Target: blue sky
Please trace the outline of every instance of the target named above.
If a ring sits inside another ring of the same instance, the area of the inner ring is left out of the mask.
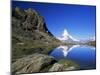
[[[79,39],[88,39],[95,36],[96,19],[96,8],[95,6],[91,6],[77,5],[65,4],[45,3],[29,2],[13,1],[12,6],[15,7],[16,7],[16,6],[21,8],[24,9],[32,8],[36,10],[39,14],[43,16],[47,25],[47,26],[50,31],[55,37],[59,37],[62,33],[64,29],[67,29],[70,35],[72,35],[74,38]]]

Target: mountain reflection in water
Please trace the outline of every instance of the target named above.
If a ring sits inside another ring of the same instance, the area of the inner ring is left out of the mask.
[[[64,59],[68,59],[73,61],[77,63],[81,66],[81,69],[95,69],[96,67],[96,54],[95,47],[91,46],[83,45],[67,45],[69,46],[63,45],[65,46],[62,45],[58,47],[53,50],[50,54],[50,56],[52,56],[57,60]]]
[[[63,52],[63,56],[66,57],[68,55],[68,51],[69,52],[74,48],[80,46],[80,45],[68,46],[62,46],[62,45],[56,48],[60,50]]]

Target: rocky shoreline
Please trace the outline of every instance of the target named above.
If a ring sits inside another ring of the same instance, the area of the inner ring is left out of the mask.
[[[79,69],[79,65],[78,65],[71,61],[67,60],[58,60],[60,61],[55,60],[53,57],[43,54],[35,53],[31,55],[29,55],[27,56],[19,59],[15,62],[12,64],[12,73],[15,74],[26,74],[30,73],[28,74],[32,73],[45,72],[53,72],[62,71],[77,70]]]

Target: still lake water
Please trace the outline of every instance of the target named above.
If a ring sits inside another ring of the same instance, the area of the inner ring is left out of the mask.
[[[67,46],[62,46],[64,45],[60,46],[54,49],[50,54],[50,56],[52,56],[57,60],[64,59],[68,59],[73,61],[80,65],[80,69],[82,70],[89,69],[95,69],[96,67],[96,51],[95,47],[83,45],[79,45]]]

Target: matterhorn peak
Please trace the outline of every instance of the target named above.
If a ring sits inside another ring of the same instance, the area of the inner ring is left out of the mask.
[[[68,34],[68,32],[65,28],[64,31],[62,35],[63,36],[67,36]]]
[[[61,36],[57,38],[60,40],[66,42],[78,41],[80,41],[74,38],[68,33],[67,29],[64,29],[64,30]]]
[[[62,39],[60,40],[64,40],[68,39],[69,34],[68,33],[67,29],[64,29],[64,30],[61,36]]]

